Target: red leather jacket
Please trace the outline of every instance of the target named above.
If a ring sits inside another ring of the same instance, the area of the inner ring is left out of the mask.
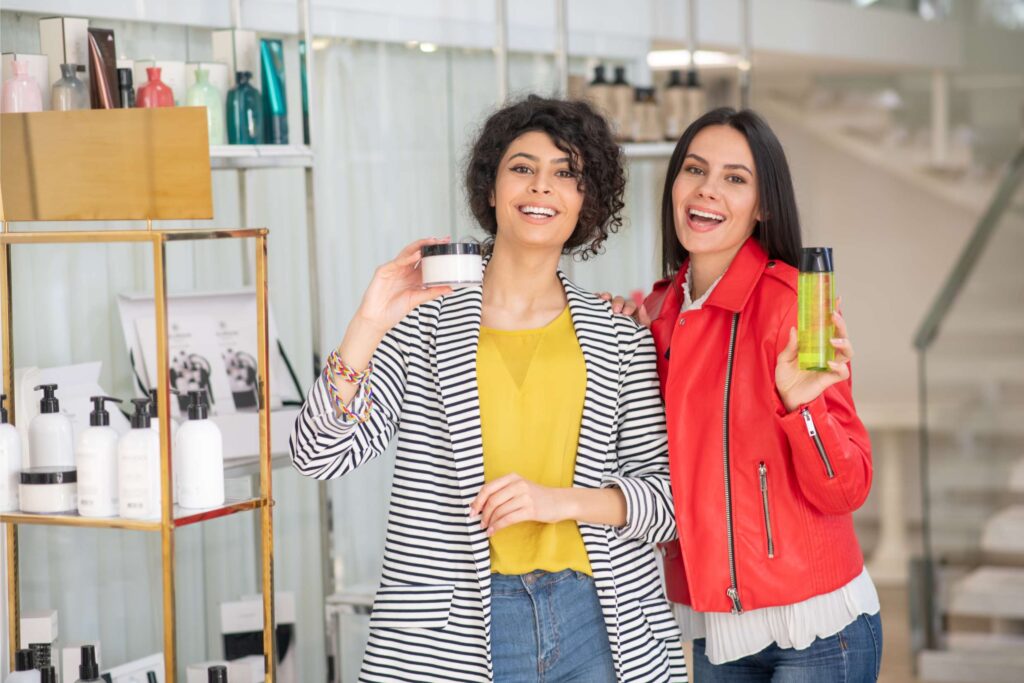
[[[840,588],[862,572],[863,559],[850,514],[866,500],[873,474],[868,433],[856,414],[849,381],[834,385],[813,401],[787,414],[775,387],[775,364],[797,319],[797,269],[769,259],[756,238],[747,240],[701,309],[680,314],[686,263],[676,278],[657,282],[647,304],[651,314],[661,306],[651,328],[659,353],[659,372],[667,411],[671,472],[680,541],[665,548],[668,598],[706,612],[734,612],[795,603]]]

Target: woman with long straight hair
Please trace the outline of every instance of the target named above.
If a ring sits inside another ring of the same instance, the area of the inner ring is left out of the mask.
[[[641,318],[650,325],[658,350],[659,371],[665,401],[679,541],[666,547],[666,582],[686,639],[694,639],[694,672],[699,683],[874,681],[878,676],[882,644],[878,597],[864,564],[850,514],[867,499],[872,475],[870,443],[852,400],[849,362],[854,354],[842,314],[834,313],[835,359],[825,372],[800,371],[797,356],[797,278],[802,239],[792,180],[782,146],[768,125],[756,113],[725,108],[710,111],[687,128],[671,157],[662,200],[663,276],[642,308]]]
[[[360,677],[361,681],[637,682],[686,680],[679,630],[665,598],[652,545],[676,537],[664,421],[653,344],[649,331],[569,281],[557,268],[563,254],[593,255],[619,223],[625,179],[619,150],[604,119],[584,103],[530,97],[499,110],[488,119],[473,147],[465,178],[470,210],[492,241],[482,287],[422,289],[418,265],[421,247],[442,240],[418,240],[377,270],[341,342],[307,396],[291,438],[292,461],[301,473],[321,479],[338,478],[383,452],[397,432],[398,442],[381,581],[370,620],[370,634]]]

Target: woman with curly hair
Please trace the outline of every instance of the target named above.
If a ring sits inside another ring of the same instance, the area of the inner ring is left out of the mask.
[[[381,584],[375,600],[360,681],[679,681],[687,678],[679,634],[666,601],[650,544],[675,538],[663,410],[659,394],[654,344],[648,331],[568,280],[557,268],[562,254],[593,255],[620,224],[624,178],[620,154],[606,122],[586,104],[531,97],[495,112],[486,122],[472,150],[465,178],[471,211],[491,239],[482,287],[422,289],[417,268],[420,248],[442,240],[419,240],[378,268],[340,344],[309,393],[291,437],[292,460],[301,473],[321,479],[339,477],[384,451],[397,431],[398,441]]]

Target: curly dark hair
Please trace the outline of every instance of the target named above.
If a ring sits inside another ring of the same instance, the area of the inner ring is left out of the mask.
[[[530,95],[497,111],[486,120],[472,148],[465,172],[465,181],[470,209],[479,224],[493,239],[497,231],[496,212],[490,201],[495,185],[499,165],[510,144],[521,135],[533,131],[540,131],[549,135],[557,148],[567,154],[571,171],[578,177],[578,186],[584,197],[577,225],[564,246],[563,252],[585,260],[600,253],[603,242],[621,227],[625,178],[620,147],[615,142],[607,121],[588,103],[581,101],[567,101]]]

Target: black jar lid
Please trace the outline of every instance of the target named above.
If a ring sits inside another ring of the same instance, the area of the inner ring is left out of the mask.
[[[425,257],[441,255],[456,255],[460,254],[479,255],[482,253],[481,244],[474,242],[458,242],[454,243],[447,243],[423,246],[420,251],[421,257]]]
[[[21,484],[37,485],[44,484],[64,484],[77,482],[77,469],[58,466],[29,468],[20,472],[20,480]]]

